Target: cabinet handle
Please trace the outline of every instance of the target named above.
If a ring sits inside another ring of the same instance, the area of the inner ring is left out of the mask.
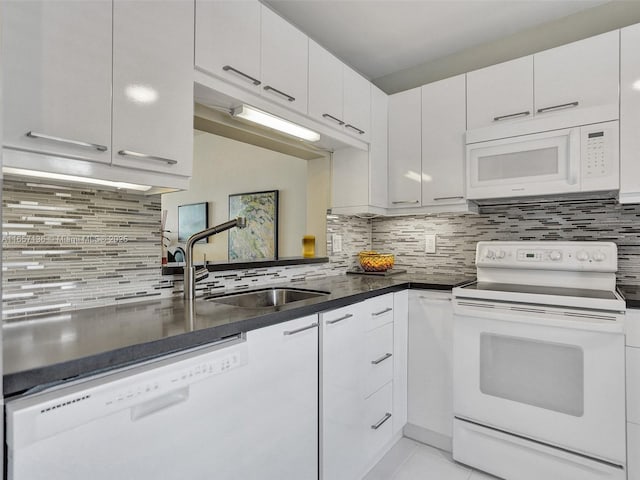
[[[391,353],[386,353],[386,354],[379,358],[375,360],[371,361],[371,364],[376,365],[380,364],[380,363],[389,358],[393,356],[392,355]]]
[[[371,425],[371,429],[377,430],[379,428],[388,420],[392,417],[392,414],[388,412],[387,412],[382,419],[373,425]]]
[[[372,316],[379,316],[389,312],[393,310],[393,308],[389,307],[387,307],[387,308],[379,312],[372,313]]]
[[[394,201],[390,202],[394,205],[405,204],[418,204],[421,202],[418,200],[414,200],[416,201]]]
[[[290,102],[294,102],[296,100],[295,97],[291,96],[286,93],[272,87],[268,85],[267,85],[262,88],[267,91],[271,91],[275,93],[280,95]]]
[[[30,131],[26,133],[26,137],[37,139],[42,139],[47,140],[78,146],[90,148],[103,152],[107,151],[108,147],[103,145],[80,141],[62,138],[34,132]]]
[[[353,314],[347,314],[339,318],[333,320],[329,320],[325,323],[330,325],[335,324],[342,321],[350,318],[353,317]]]
[[[537,113],[543,113],[555,110],[569,108],[577,107],[579,104],[578,100],[574,102],[572,102],[553,106],[541,108],[537,110]]]
[[[224,71],[230,71],[235,73],[247,79],[252,82],[256,86],[261,84],[261,81],[241,71],[236,69],[229,65],[222,66]]]
[[[521,112],[510,114],[499,116],[494,117],[493,120],[497,122],[503,120],[513,118],[529,116],[532,113],[529,111],[525,111]]]
[[[313,323],[311,324],[297,329],[285,331],[284,330],[283,335],[292,335],[314,328],[318,326],[318,323]]]
[[[178,163],[178,161],[171,159],[140,153],[126,150],[120,150],[117,155],[134,157],[144,159],[162,162],[164,162],[170,165],[174,165]]]
[[[324,118],[328,118],[336,122],[341,126],[344,125],[345,122],[339,119],[338,118],[326,113],[325,113],[321,116]]]
[[[365,133],[366,132],[352,125],[346,123],[345,128],[349,128],[357,132],[357,133],[361,135]]]
[[[450,196],[448,197],[437,197],[433,199],[434,201],[447,200],[456,200],[465,198],[462,196]]]
[[[451,302],[451,298],[434,298],[426,296],[421,296],[418,298],[436,302]]]

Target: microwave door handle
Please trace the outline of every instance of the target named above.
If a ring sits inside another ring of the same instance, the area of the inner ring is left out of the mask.
[[[580,166],[580,128],[571,129],[569,136],[569,161],[568,184],[571,185],[577,185]]]

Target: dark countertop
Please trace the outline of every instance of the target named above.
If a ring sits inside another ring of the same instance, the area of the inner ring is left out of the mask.
[[[626,302],[626,307],[634,309],[640,309],[640,286],[636,285],[618,285],[618,289],[624,298]]]
[[[422,276],[398,275],[386,277],[350,275],[341,275],[313,280],[255,287],[256,288],[280,286],[329,291],[329,295],[281,307],[265,309],[251,309],[235,307],[199,299],[187,305],[181,297],[64,312],[55,315],[35,316],[28,319],[5,323],[3,327],[4,395],[9,396],[24,392],[37,386],[48,385],[149,359],[180,350],[205,344],[230,336],[311,314],[342,307],[375,296],[408,288],[446,290],[474,279],[460,276]]]

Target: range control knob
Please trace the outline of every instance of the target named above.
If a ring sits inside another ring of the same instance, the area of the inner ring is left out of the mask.
[[[605,260],[606,258],[606,254],[601,251],[597,251],[593,253],[593,260],[597,262],[601,262]]]
[[[500,259],[505,258],[506,254],[506,252],[502,250],[498,250],[496,254],[496,258]]]
[[[485,251],[485,254],[486,258],[490,259],[494,259],[496,256],[495,252],[493,250],[489,249]]]
[[[589,255],[587,251],[582,250],[582,251],[577,252],[576,257],[578,261],[585,261],[589,260]]]
[[[562,254],[560,251],[554,250],[550,252],[549,256],[550,260],[555,261],[561,260],[562,256]]]

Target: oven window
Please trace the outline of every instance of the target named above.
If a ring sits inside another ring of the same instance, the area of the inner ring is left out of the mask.
[[[502,398],[578,417],[584,414],[584,355],[582,349],[573,345],[560,344],[486,333],[481,333],[480,338],[480,389],[484,394]]]
[[[485,181],[553,175],[558,173],[559,155],[558,147],[540,148],[539,149],[483,156],[478,158],[478,181]]]

